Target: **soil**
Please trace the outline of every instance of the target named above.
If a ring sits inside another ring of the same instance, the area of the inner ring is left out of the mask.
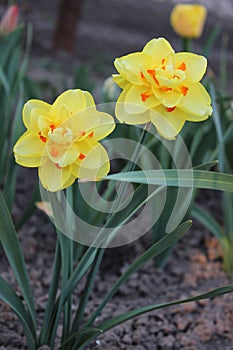
[[[88,346],[87,350],[102,349],[115,350],[119,349],[134,350],[207,350],[220,349],[233,350],[233,293],[213,299],[189,303],[184,305],[171,307],[140,316],[117,327],[102,335]],[[232,278],[227,277],[221,268],[222,258],[221,250],[217,241],[201,226],[194,222],[193,227],[175,247],[164,271],[154,267],[153,262],[148,263],[130,277],[114,297],[106,306],[97,323],[117,315],[141,306],[184,298],[196,295],[232,282]],[[31,283],[33,289],[39,328],[43,318],[51,274],[52,264],[56,238],[53,228],[45,214],[38,210],[18,233],[26,261]],[[93,311],[116,280],[129,264],[151,244],[151,238],[149,232],[139,240],[131,244],[119,248],[107,249],[86,311],[86,317]],[[0,350],[10,350],[27,349],[22,329],[16,317],[4,303],[0,301]],[[15,208],[13,214],[15,220],[19,217],[29,198],[32,188],[32,179],[36,179],[36,171],[22,168],[19,182]],[[199,196],[199,200],[204,201],[208,207],[218,209],[219,195],[204,190]],[[2,251],[0,257],[0,272],[2,277],[15,286],[15,281]],[[74,309],[77,306],[82,287],[79,286],[75,296]],[[57,337],[58,341],[62,332],[59,327]],[[29,182],[22,180],[31,178]]]
[[[171,307],[138,317],[123,324],[102,335],[88,346],[87,350],[107,349],[112,350],[220,350],[233,350],[233,293],[214,299],[189,303],[182,306]],[[110,302],[106,306],[98,321],[106,320],[119,314],[141,306],[184,298],[196,295],[233,282],[222,270],[222,254],[218,242],[206,229],[194,222],[192,228],[176,246],[172,253],[166,268],[162,270],[154,267],[153,262],[148,263],[136,273],[132,275]],[[104,67],[105,78],[112,73],[112,61],[115,56],[141,48],[152,36],[164,34],[164,28],[153,28],[154,15],[142,26],[138,26],[138,19],[141,15],[140,7],[129,16],[122,12],[122,16],[115,17],[117,2],[112,0],[111,10],[105,6],[108,16],[102,11],[89,11],[92,1],[87,0],[78,32],[78,45],[73,57],[62,56],[61,62],[66,65],[71,62],[89,62],[93,56],[99,65],[99,71]],[[24,254],[31,283],[33,289],[39,328],[44,314],[50,280],[56,237],[52,226],[45,214],[37,209],[33,216],[18,233]],[[55,83],[59,80],[58,72],[54,79],[54,71],[49,76],[49,70],[39,69],[41,58],[55,62],[60,56],[50,51],[57,2],[53,0],[48,7],[48,1],[42,0],[38,2],[23,2],[25,10],[35,27],[33,54],[31,69],[32,77],[51,79]],[[127,266],[151,244],[150,232],[139,240],[127,246],[107,250],[104,257],[85,316],[91,313]],[[22,350],[27,349],[23,331],[15,315],[4,303],[0,301],[0,350]],[[16,221],[25,208],[37,176],[35,171],[22,168],[17,191],[16,203],[13,212],[13,216]],[[215,193],[206,191],[200,193],[199,200],[220,217],[218,204],[220,199]],[[0,250],[0,274],[19,292],[4,254]],[[77,307],[82,285],[76,291],[74,307]],[[126,1],[129,8],[137,1]],[[158,6],[153,8],[146,13],[158,11]],[[232,64],[232,51],[227,57]],[[95,19],[90,21],[90,14],[95,14]],[[98,56],[98,52],[104,53],[105,58]],[[209,21],[209,30],[211,30],[213,21]],[[59,327],[57,338],[62,334]],[[126,11],[122,2],[121,10]],[[62,79],[68,75],[66,70]],[[103,52],[103,43],[107,51]],[[172,35],[168,28],[168,36]],[[160,23],[167,23],[163,19]],[[231,1],[224,0],[226,4]],[[231,11],[225,11],[230,15]]]

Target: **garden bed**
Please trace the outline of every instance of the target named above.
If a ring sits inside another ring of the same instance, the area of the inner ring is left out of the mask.
[[[164,309],[138,317],[123,324],[104,334],[91,344],[87,349],[124,349],[131,350],[176,349],[199,350],[218,349],[231,350],[233,346],[233,312],[232,308],[233,300],[233,294],[227,294],[215,299],[189,303]],[[221,252],[218,242],[205,229],[194,222],[193,227],[175,247],[165,270],[161,270],[154,267],[152,262],[147,263],[142,269],[132,275],[115,296],[107,305],[96,324],[101,321],[138,307],[154,303],[165,302],[192,296],[205,292],[233,281],[221,270]],[[19,233],[35,298],[39,326],[41,324],[44,313],[51,276],[52,263],[55,246],[55,233],[50,222],[44,214],[38,210],[35,214]],[[112,249],[107,249],[95,285],[86,313],[91,313],[100,302],[116,280],[132,261],[150,245],[151,238],[149,233],[140,239],[129,245]],[[0,349],[5,350],[27,349],[23,331],[16,317],[4,303],[0,302]],[[14,213],[14,218],[18,218],[30,195],[33,182],[26,179],[36,178],[36,172],[22,168]],[[218,209],[218,194],[209,191],[199,194],[199,200],[209,207]],[[1,252],[0,259],[1,276],[14,285],[12,274],[4,257]],[[74,303],[74,309],[77,305],[83,284],[81,283],[75,296]],[[61,328],[59,328],[57,338],[61,335]]]

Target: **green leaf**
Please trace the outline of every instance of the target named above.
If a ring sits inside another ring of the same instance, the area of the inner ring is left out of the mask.
[[[0,277],[0,299],[4,301],[5,303],[9,305],[18,317],[23,326],[27,340],[28,346],[30,350],[32,350],[37,349],[35,345],[36,341],[35,335],[32,331],[30,325],[31,320],[22,303],[20,299],[12,288]]]
[[[104,178],[108,180],[123,181],[128,182],[139,183],[151,185],[163,185],[179,187],[192,187],[197,188],[210,189],[233,192],[233,176],[228,174],[201,170],[187,170],[181,169],[173,170],[167,169],[165,170],[151,170],[128,172],[110,175],[109,175]]]
[[[26,302],[31,320],[30,326],[32,331],[35,336],[36,333],[36,317],[35,313],[33,297],[26,268],[24,259],[18,239],[17,235],[14,228],[14,225],[7,207],[3,196],[0,191],[0,240],[1,242],[9,263],[13,271],[15,277],[20,287]]]
[[[202,207],[194,203],[191,209],[191,210],[190,214],[201,223],[216,236],[216,238],[220,240],[223,239],[224,235],[224,233],[221,227],[215,219]]]
[[[81,346],[85,345],[87,340],[91,337],[92,338],[94,338],[104,332],[101,331],[103,330],[93,327],[90,327],[86,328],[81,331],[76,332],[74,333],[62,343],[58,350],[60,350],[62,349],[64,345],[66,345],[72,340],[78,340],[80,345]],[[75,344],[74,347],[68,349],[72,350],[76,350],[78,349]]]
[[[225,286],[217,288],[206,293],[201,294],[194,297],[191,297],[186,299],[178,300],[166,303],[156,304],[151,305],[139,308],[113,318],[110,320],[102,323],[97,326],[99,330],[100,328],[104,333],[108,330],[133,318],[143,314],[149,312],[159,309],[175,305],[177,305],[194,301],[197,301],[209,298],[213,298],[227,293],[233,292],[233,284],[230,284]]]
[[[89,326],[91,325],[107,303],[115,294],[120,287],[128,278],[132,274],[136,271],[143,265],[147,262],[159,255],[164,251],[175,244],[189,229],[192,223],[191,221],[187,221],[182,224],[175,230],[173,232],[166,235],[158,242],[154,244],[148,249],[138,258],[134,262],[117,281],[113,286],[111,290],[110,290],[96,310],[91,316],[88,321],[86,325]]]
[[[213,161],[201,164],[198,165],[193,168],[196,170],[208,170],[214,166],[215,166],[220,162],[217,160],[213,160]]]

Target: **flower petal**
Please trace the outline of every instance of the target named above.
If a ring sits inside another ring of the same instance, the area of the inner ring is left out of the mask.
[[[117,70],[121,75],[124,78],[131,83],[137,85],[142,85],[143,83],[142,79],[141,78],[141,71],[142,71],[144,67],[150,66],[151,62],[151,57],[146,54],[142,52],[137,52],[115,59],[114,64]]]
[[[118,86],[123,89],[127,86],[129,82],[127,81],[129,80],[127,80],[119,74],[114,74],[112,75],[113,79]]]
[[[46,116],[48,115],[51,108],[51,105],[43,101],[37,100],[30,100],[24,105],[22,114],[23,116],[23,121],[25,126],[29,129],[31,126],[31,112],[37,109],[41,111],[41,114]]]
[[[149,55],[153,58],[153,64],[155,67],[160,64],[161,64],[162,59],[166,57],[169,53],[174,52],[174,51],[170,44],[166,39],[162,38],[157,38],[159,39],[153,39],[146,44],[143,50],[143,52]]]
[[[48,157],[44,157],[41,165],[39,168],[39,177],[43,187],[48,190],[52,192],[53,192],[64,189],[64,188],[68,187],[67,184],[72,184],[75,180],[75,179],[72,174],[72,168],[73,167],[69,166],[62,168],[58,167],[55,163],[51,162],[51,161]]]
[[[175,64],[176,68],[180,67],[182,63],[185,63],[186,67],[185,73],[186,75],[186,80],[192,82],[197,82],[201,80],[206,71],[207,65],[207,59],[203,56],[191,53],[185,52],[181,52],[175,54],[176,63]]]
[[[128,87],[123,90],[118,99],[116,103],[115,112],[117,118],[121,123],[125,122],[125,123],[133,125],[134,124],[142,124],[146,123],[150,121],[150,117],[147,109],[144,113],[130,114],[126,112],[125,107],[127,104],[125,101],[126,96],[130,90],[131,86],[129,85]]]
[[[86,101],[87,101],[84,94],[82,90],[78,89],[74,89],[76,90],[68,90],[63,93],[59,96],[57,98],[53,104],[51,108],[50,114],[52,115],[55,121],[60,122],[64,121],[67,117],[64,120],[64,115],[60,115],[60,110],[62,105],[65,105],[70,115],[77,113],[77,112],[85,110],[86,106]]]
[[[71,164],[76,161],[80,154],[77,144],[73,143],[66,147],[62,146],[57,143],[52,142],[48,142],[46,146],[46,150],[49,157],[52,162],[59,165],[61,167],[65,167],[70,164]]]
[[[96,109],[96,106],[93,98],[91,94],[87,91],[82,90],[82,92],[86,102],[86,107],[87,109],[92,108]]]
[[[159,105],[160,103],[155,97],[152,91],[148,91],[148,88],[144,86],[131,86],[128,91],[125,97],[125,111],[130,114],[136,114],[143,113],[154,106]]]
[[[169,112],[167,108],[163,106],[159,106],[154,108],[150,111],[151,121],[153,123],[157,130],[160,135],[169,140],[171,140],[175,138],[182,128],[185,122],[187,116],[185,112],[177,108],[176,108],[172,111]]]
[[[183,94],[180,92],[174,89],[171,90],[173,91],[163,91],[162,89],[158,88],[153,88],[153,91],[155,96],[158,100],[162,104],[166,107],[171,107],[176,106],[183,97]]]
[[[45,144],[38,138],[32,135],[28,132],[25,132],[19,139],[15,145],[13,149],[16,161],[19,164],[28,167],[37,167],[40,165],[41,161],[41,157],[43,153],[45,146]]]
[[[212,109],[210,105],[211,100],[209,95],[206,90],[201,83],[195,83],[193,84],[189,84],[188,86],[189,90],[186,96],[184,96],[180,102],[179,101],[178,107],[186,112],[190,115],[191,115],[202,117],[198,120],[203,120],[205,119],[212,114]],[[193,120],[191,119],[189,118],[189,120]]]
[[[77,174],[73,174],[78,178],[99,179],[107,175],[110,169],[109,157],[104,147],[100,143],[96,142],[89,143],[87,142],[83,142],[79,144],[79,148],[82,154],[85,155],[85,158],[76,162],[79,166],[77,169]]]

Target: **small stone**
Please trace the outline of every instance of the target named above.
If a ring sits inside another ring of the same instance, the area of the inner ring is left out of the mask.
[[[180,316],[178,317],[177,317],[176,321],[177,329],[180,331],[182,331],[186,329],[190,323],[190,321],[186,318]]]
[[[199,323],[194,329],[194,331],[201,340],[201,341],[206,342],[210,341],[212,337],[215,333],[215,328],[213,323],[211,320],[207,320],[201,319],[200,321],[199,319]]]
[[[175,342],[175,338],[173,337],[175,336],[169,335],[164,337],[160,340],[159,344],[161,349],[164,350],[169,350],[173,349]]]
[[[125,334],[122,339],[122,343],[123,342],[126,344],[132,344],[132,338],[129,334]]]

